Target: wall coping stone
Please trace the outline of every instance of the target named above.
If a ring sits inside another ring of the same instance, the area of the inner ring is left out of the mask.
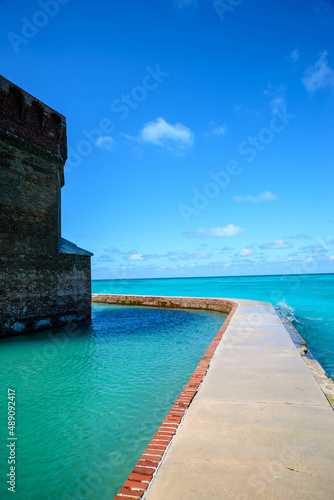
[[[92,302],[125,305],[186,309],[199,309],[223,312],[228,314],[223,324],[211,342],[192,376],[181,392],[179,396],[165,418],[125,482],[122,488],[114,498],[114,500],[131,500],[142,498],[149,488],[184,417],[193,399],[197,393],[208,370],[213,356],[239,304],[231,300],[212,298],[172,297],[133,295],[105,294],[92,294]],[[155,453],[156,448],[164,453]]]

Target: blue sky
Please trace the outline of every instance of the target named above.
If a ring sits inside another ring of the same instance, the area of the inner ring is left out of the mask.
[[[230,0],[214,1],[196,0],[124,1],[48,0],[35,1],[1,0],[0,4],[1,24],[1,74],[67,117],[69,153],[62,196],[62,232],[64,237],[93,252],[93,278],[120,278],[334,272],[333,154],[334,108],[334,2],[325,0],[289,1]]]

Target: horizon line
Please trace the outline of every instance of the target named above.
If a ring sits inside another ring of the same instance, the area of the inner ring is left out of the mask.
[[[296,276],[309,276],[330,275],[334,275],[334,273],[320,273],[284,274],[280,273],[280,274],[243,275],[218,276],[198,276],[166,277],[144,278],[100,278],[92,279],[91,281],[130,281],[140,280],[175,279],[188,279],[211,278],[242,278],[259,277],[263,277]]]

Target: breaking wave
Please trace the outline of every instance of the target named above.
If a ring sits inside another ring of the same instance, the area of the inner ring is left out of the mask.
[[[284,300],[277,303],[277,308],[278,306],[280,310],[282,314],[282,315],[288,319],[288,321],[292,322],[299,323],[299,322],[295,314],[294,308],[290,306],[289,306]]]

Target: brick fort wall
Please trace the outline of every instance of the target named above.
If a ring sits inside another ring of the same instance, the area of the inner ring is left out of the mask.
[[[83,320],[91,317],[91,271],[90,262],[92,254],[61,238],[61,224],[60,209],[61,189],[64,184],[64,165],[67,155],[66,121],[64,117],[19,88],[0,76],[0,282],[0,337],[25,333],[52,326],[59,326],[74,320]]]

